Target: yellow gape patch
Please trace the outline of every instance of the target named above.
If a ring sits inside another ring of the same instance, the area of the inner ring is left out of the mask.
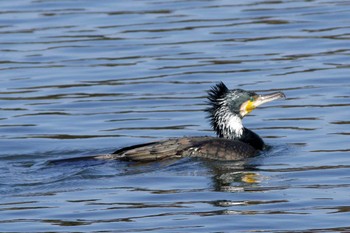
[[[248,101],[247,102],[245,109],[247,113],[249,113],[257,107],[252,103],[254,102],[250,100]]]
[[[255,98],[252,97],[250,100],[248,100],[242,104],[240,108],[240,112],[241,116],[245,116],[246,115],[256,108],[257,107],[255,103]]]

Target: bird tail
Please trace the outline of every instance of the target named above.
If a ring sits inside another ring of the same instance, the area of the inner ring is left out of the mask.
[[[102,154],[98,155],[88,156],[77,157],[62,159],[57,159],[48,161],[48,164],[52,164],[56,165],[58,164],[69,163],[87,161],[99,161],[110,160],[114,160],[119,159],[117,155],[113,154]]]

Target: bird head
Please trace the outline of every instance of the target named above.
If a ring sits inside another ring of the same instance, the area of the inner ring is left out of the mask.
[[[265,103],[281,98],[285,98],[285,95],[281,92],[276,92],[269,94],[264,95],[260,95],[252,91],[248,91],[240,89],[229,90],[224,83],[221,82],[212,87],[212,88],[208,93],[208,98],[210,107],[206,110],[209,114],[212,126],[220,137],[233,138],[238,137],[242,132],[243,126],[241,121],[246,115],[259,106]]]
[[[280,92],[276,92],[264,95],[260,95],[252,91],[248,91],[240,89],[229,90],[224,83],[221,82],[216,85],[212,87],[212,89],[208,92],[209,96],[208,95],[209,103],[211,106],[207,111],[211,112],[219,110],[220,108],[224,108],[234,114],[240,117],[241,119],[253,110],[262,104],[270,102],[281,98],[285,98],[284,93]]]

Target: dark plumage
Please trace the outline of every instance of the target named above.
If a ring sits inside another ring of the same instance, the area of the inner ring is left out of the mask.
[[[171,139],[132,146],[123,148],[116,151],[112,154],[97,156],[94,158],[107,159],[116,159],[130,161],[150,161],[169,158],[190,157],[199,157],[208,159],[225,160],[238,160],[256,155],[259,150],[263,150],[265,145],[262,139],[255,133],[243,126],[242,122],[242,118],[256,107],[264,103],[284,97],[284,93],[278,92],[263,96],[252,92],[239,89],[229,90],[224,83],[220,82],[208,91],[208,102],[209,106],[206,110],[212,127],[216,133],[218,137],[187,137]]]

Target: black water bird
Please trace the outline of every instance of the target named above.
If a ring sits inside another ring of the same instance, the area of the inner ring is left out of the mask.
[[[262,104],[281,98],[286,98],[282,92],[277,92],[265,95],[259,95],[254,92],[239,89],[229,90],[224,83],[220,82],[208,91],[208,102],[209,106],[206,110],[212,127],[215,131],[218,137],[209,137],[205,136],[201,137],[185,137],[141,144],[123,148],[116,151],[112,154],[96,156],[95,158],[102,159],[115,159],[127,161],[151,161],[170,158],[185,157],[198,157],[219,160],[237,160],[254,156],[260,151],[264,149],[265,145],[263,141],[257,134],[243,126],[242,119],[254,109]]]

